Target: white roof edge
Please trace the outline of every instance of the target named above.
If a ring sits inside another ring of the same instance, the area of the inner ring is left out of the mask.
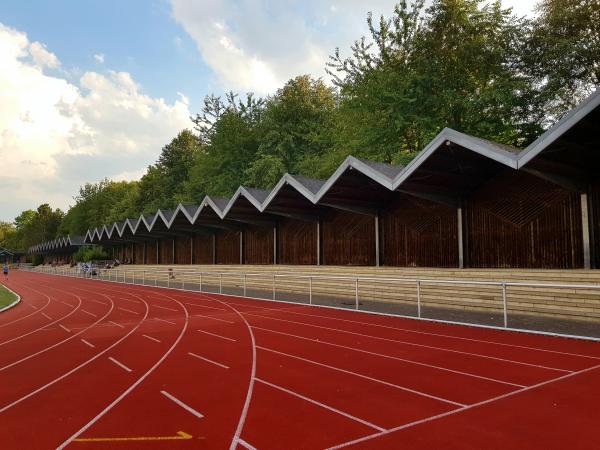
[[[519,155],[518,164],[519,168],[526,164],[575,125],[583,118],[588,115],[591,111],[600,105],[600,88],[598,88],[582,102],[570,111],[561,119],[533,142]]]
[[[269,205],[273,200],[281,189],[287,184],[292,185],[295,189],[312,203],[315,204],[314,194],[311,192],[291,175],[287,173],[282,176],[282,177],[277,184],[271,191],[265,200],[262,206],[262,211],[265,211]]]
[[[259,212],[263,211],[262,207],[262,203],[257,199],[248,191],[246,187],[240,185],[233,196],[232,196],[223,212],[223,218],[225,218],[233,206],[240,196],[244,196]]]

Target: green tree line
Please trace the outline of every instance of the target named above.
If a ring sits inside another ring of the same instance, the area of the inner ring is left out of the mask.
[[[199,203],[205,195],[231,196],[240,184],[269,189],[287,172],[313,177],[328,177],[348,154],[391,164],[405,164],[445,127],[513,146],[523,147],[600,85],[600,5],[597,0],[540,0],[535,18],[519,17],[496,1],[470,0],[436,0],[426,9],[423,0],[402,1],[385,17],[366,16],[369,34],[358,38],[349,50],[336,49],[325,64],[333,84],[307,75],[296,76],[267,98],[231,92],[224,96],[208,95],[200,112],[191,117],[190,129],[183,130],[169,143],[139,181],[129,182],[104,181],[83,185],[66,215],[43,204],[37,211],[25,211],[11,224],[1,224],[10,246],[18,249],[60,235],[85,233],[87,229],[164,208],[173,208],[179,203]]]

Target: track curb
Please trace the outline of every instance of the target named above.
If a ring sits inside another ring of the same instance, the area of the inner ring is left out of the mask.
[[[12,308],[21,302],[21,296],[12,290],[2,283],[0,283],[1,286],[16,296],[16,300],[10,304],[2,308],[0,308],[0,313],[1,313]]]

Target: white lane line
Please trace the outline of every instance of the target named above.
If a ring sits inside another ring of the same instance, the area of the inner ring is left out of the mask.
[[[95,346],[86,340],[85,339],[81,339],[82,342],[92,348],[95,348]]]
[[[61,303],[68,306],[72,308],[73,306],[70,304],[66,302],[62,301],[59,302]]]
[[[131,310],[121,307],[118,307],[118,309],[124,311],[138,315],[141,313]]]
[[[169,320],[168,320],[160,318],[156,318],[158,317],[154,318],[154,320],[156,320],[168,323],[174,325],[177,323]]]
[[[251,313],[243,313],[255,317],[265,318],[278,321],[297,324],[305,326],[344,333],[383,341],[424,348],[459,354],[494,360],[519,365],[534,367],[543,369],[568,373],[572,373],[574,371],[519,361],[475,353],[433,346],[406,341],[375,336],[350,331],[342,329],[327,327],[301,322],[277,318]]]
[[[380,432],[386,431],[386,429],[376,425],[330,406],[322,403],[310,398],[285,388],[271,383],[266,381],[259,378],[255,378],[256,381],[286,393],[333,412],[355,421],[374,429]]]
[[[464,407],[412,422],[405,424],[370,435],[340,444],[329,448],[326,450],[335,450],[366,441],[397,431],[415,426],[420,424],[429,422],[484,405],[528,391],[534,389],[568,378],[600,368],[600,364],[592,367],[587,368],[580,371],[568,374],[517,390],[476,403]]]
[[[257,346],[258,349],[277,354],[291,358],[337,371],[355,376],[364,379],[381,384],[407,392],[417,395],[460,407],[466,406],[466,404],[459,403],[454,401],[433,395],[409,388],[391,383],[382,380],[358,373],[347,370],[308,359],[263,347]]]
[[[199,329],[200,330],[196,330],[196,331],[219,338],[233,342],[237,342],[237,340],[235,339],[223,336]]]
[[[342,348],[379,357],[400,361],[415,365],[432,368],[438,370],[448,372],[501,384],[509,385],[516,387],[523,388],[526,386],[518,384],[496,379],[474,374],[448,368],[420,362],[393,356],[380,353],[372,352],[365,350],[333,343],[319,339],[314,339],[277,331],[253,326],[252,328],[268,332],[285,335],[299,339],[310,341],[335,347]]]
[[[152,307],[168,310],[178,312],[179,310],[172,308],[156,305],[151,305]]]
[[[87,311],[83,309],[81,309],[82,312],[91,316],[96,317],[97,317],[97,315]]]
[[[136,300],[126,298],[122,298],[121,300],[126,301],[137,304],[141,303],[140,302]]]
[[[181,407],[192,414],[200,419],[204,417],[201,413],[191,407],[175,397],[165,391],[160,391],[160,393]]]
[[[59,328],[60,327],[67,332],[71,332],[72,331],[68,329],[68,328],[61,324],[59,324]]]
[[[206,308],[211,309],[225,311],[228,309],[216,307],[204,305],[202,305],[191,303],[184,303],[187,305]]]
[[[238,438],[238,444],[248,450],[258,450],[258,449],[247,442],[240,438]]]
[[[108,359],[112,361],[112,362],[128,372],[132,372],[132,369],[128,367],[122,363],[112,357],[108,357]]]
[[[28,302],[29,306],[30,306],[35,310],[39,309],[37,308],[39,307],[34,306],[36,305],[30,304]]]
[[[225,365],[214,361],[196,354],[191,352],[188,352],[188,356],[189,355],[215,365],[225,369],[229,369],[229,367]]]
[[[108,306],[107,305],[106,303],[93,299],[90,299],[90,301],[100,304],[104,306]]]
[[[142,335],[142,336],[148,339],[156,342],[161,343],[161,341],[153,337],[143,334]]]
[[[235,322],[222,319],[216,317],[203,315],[199,314],[193,314],[192,317],[201,317],[211,319],[222,322],[232,324],[236,323]]]
[[[113,321],[107,321],[110,323],[116,326],[123,328],[124,328],[126,327],[122,325]]]
[[[466,341],[502,346],[517,348],[536,351],[591,359],[600,360],[600,356],[594,356],[583,354],[562,351],[522,345],[483,339],[470,338],[431,332],[422,331],[367,322],[313,314],[303,313],[286,309],[287,313],[309,317],[315,317],[332,320],[357,324],[365,326],[369,326],[388,329],[410,333],[433,336]],[[265,310],[276,311],[280,311],[283,309],[277,308],[268,308],[250,305],[238,305],[241,306],[248,306]],[[401,316],[397,318],[403,319]],[[236,305],[236,303],[229,303]]]
[[[53,320],[50,316],[43,312],[40,313],[45,317],[50,320]]]

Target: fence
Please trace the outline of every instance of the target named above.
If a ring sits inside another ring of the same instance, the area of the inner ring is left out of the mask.
[[[390,315],[507,329],[539,332],[572,337],[600,338],[600,285],[534,283],[502,281],[477,281],[321,275],[308,275],[292,273],[260,273],[205,271],[128,269],[122,266],[112,269],[51,268],[47,267],[33,269],[39,272],[130,284],[170,288],[198,292],[240,296],[258,299],[355,310]]]

